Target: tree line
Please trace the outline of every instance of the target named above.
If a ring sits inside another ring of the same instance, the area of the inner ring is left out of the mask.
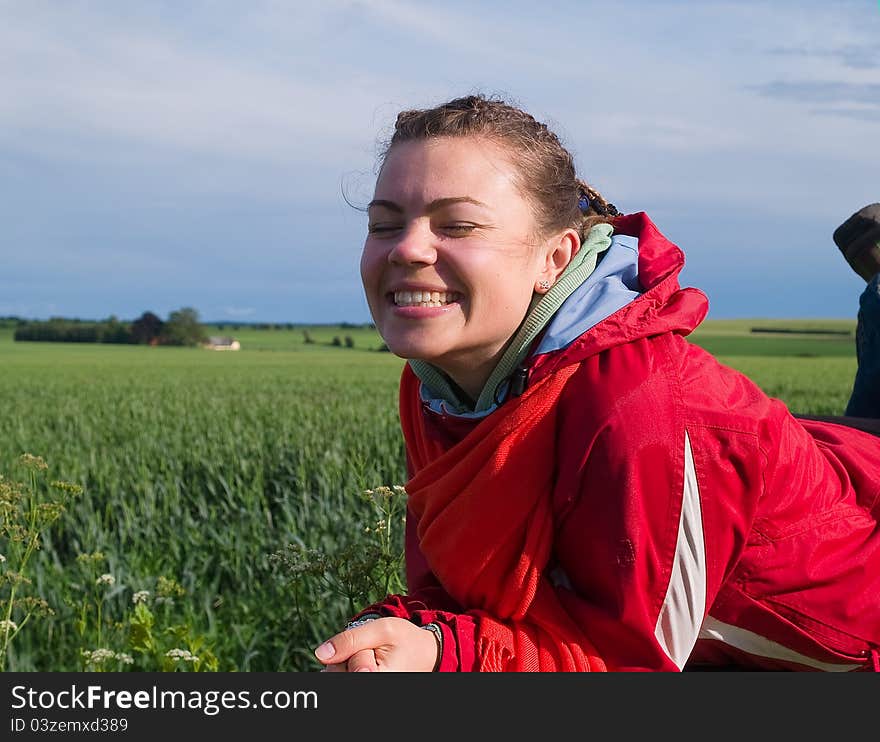
[[[28,321],[18,324],[14,332],[14,340],[21,341],[135,344],[181,346],[195,346],[207,340],[207,333],[199,318],[198,312],[189,306],[169,313],[167,319],[163,320],[152,312],[146,311],[137,319],[131,322],[121,321],[114,317],[98,321],[85,321],[76,319],[52,318],[46,321]]]

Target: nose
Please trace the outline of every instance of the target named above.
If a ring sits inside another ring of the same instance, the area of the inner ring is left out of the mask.
[[[432,264],[436,261],[437,255],[433,240],[434,236],[430,228],[415,221],[400,233],[388,255],[389,262],[400,264]]]

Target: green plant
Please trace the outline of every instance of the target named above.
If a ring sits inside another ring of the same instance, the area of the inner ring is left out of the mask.
[[[116,577],[111,573],[102,571],[106,557],[101,551],[78,555],[77,562],[82,579],[70,585],[71,591],[80,593],[79,600],[68,598],[68,603],[74,607],[76,617],[74,623],[78,634],[83,642],[88,642],[97,648],[92,649],[80,648],[80,655],[84,671],[103,671],[109,669],[121,669],[134,662],[130,654],[114,651],[105,646],[108,631],[115,628],[105,615],[105,603],[108,598],[108,593],[117,592],[122,588],[116,588]]]
[[[106,558],[101,551],[88,554],[80,554],[76,559],[85,575],[80,584],[82,592],[76,607],[77,613],[76,628],[82,642],[96,648],[80,647],[82,669],[88,671],[122,670],[155,671],[218,671],[219,662],[205,637],[196,633],[187,621],[179,622],[174,612],[177,601],[186,595],[185,589],[175,580],[161,575],[156,581],[154,590],[136,590],[124,606],[116,606],[117,620],[110,619],[105,613],[105,604],[123,597],[127,590],[117,583],[113,574],[104,571]],[[124,651],[112,648],[121,646]]]
[[[329,552],[299,543],[289,543],[269,556],[271,562],[280,570],[292,587],[300,620],[304,622],[309,619],[299,598],[304,594],[337,596],[344,601],[345,610],[349,616],[388,595],[405,591],[403,536],[406,504],[404,486],[394,485],[362,490],[360,500],[368,505],[372,520],[346,536]]]
[[[194,631],[187,620],[180,621],[173,611],[175,600],[184,597],[185,589],[175,580],[163,576],[156,579],[154,608],[147,607],[151,592],[143,590],[134,593],[130,608],[120,607],[120,600],[127,590],[107,568],[108,558],[100,551],[79,554],[74,568],[61,570],[67,577],[63,590],[55,593],[55,608],[43,596],[36,593],[29,571],[35,565],[34,556],[41,548],[51,526],[57,526],[71,499],[84,493],[82,486],[48,478],[48,465],[43,458],[27,453],[20,456],[16,462],[27,472],[26,482],[13,481],[0,474],[0,672],[6,669],[13,642],[32,619],[42,616],[53,622],[55,632],[61,633],[65,622],[70,622],[79,641],[79,665],[82,670],[99,671],[131,669],[170,671],[174,670],[217,671],[219,663],[206,638]]]
[[[204,671],[218,671],[219,663],[205,636],[196,634],[188,623],[173,624],[160,631],[156,625],[158,617],[174,604],[174,599],[185,596],[184,588],[176,581],[160,576],[157,582],[156,594],[153,610],[149,606],[150,595],[148,591],[139,591],[133,595],[134,609],[128,621],[128,637],[132,650],[142,656],[146,663],[161,671],[190,670],[195,672]]]
[[[4,671],[11,643],[17,637],[32,618],[53,615],[54,611],[41,596],[27,594],[33,582],[26,574],[32,557],[41,546],[41,537],[61,516],[70,498],[81,494],[83,489],[78,485],[58,480],[47,481],[48,463],[42,458],[25,452],[17,461],[27,472],[27,483],[9,481],[0,473],[0,568],[0,671]]]

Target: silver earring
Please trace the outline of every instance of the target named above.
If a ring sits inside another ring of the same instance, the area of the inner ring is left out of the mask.
[[[543,280],[539,282],[538,287],[543,291],[547,291],[549,290],[551,286],[550,282],[546,280]]]

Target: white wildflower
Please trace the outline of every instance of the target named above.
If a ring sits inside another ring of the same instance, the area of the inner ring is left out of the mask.
[[[4,563],[7,561],[5,556],[2,554],[0,554],[0,563]]]
[[[145,603],[149,600],[150,592],[146,590],[142,590],[134,593],[132,597],[132,603],[136,605],[140,603]]]
[[[115,658],[116,659],[124,664],[129,665],[133,663],[133,658],[128,653],[116,653]]]
[[[17,631],[18,627],[16,623],[10,620],[5,620],[0,620],[0,632],[4,633]]]
[[[100,648],[92,651],[86,650],[82,650],[81,653],[84,658],[87,665],[100,665],[109,660],[116,659],[116,654],[111,650],[103,648]]]
[[[96,579],[96,585],[102,585],[113,586],[116,581],[115,577],[112,574],[106,573]]]
[[[165,656],[170,658],[187,662],[196,662],[199,658],[186,649],[174,648],[165,653]]]

